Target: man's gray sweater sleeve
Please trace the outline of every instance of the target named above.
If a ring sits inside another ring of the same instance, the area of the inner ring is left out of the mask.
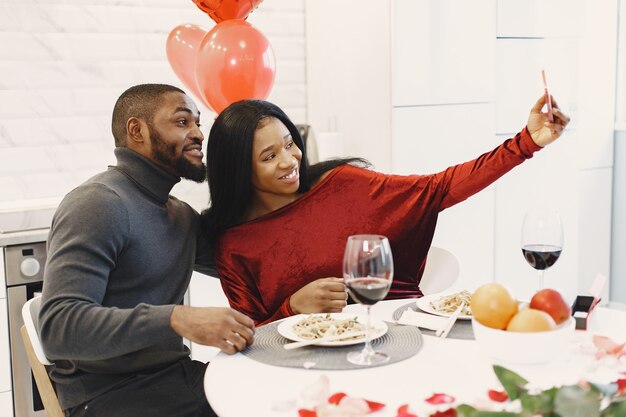
[[[119,196],[109,188],[101,184],[92,183],[75,190],[64,199],[55,216],[48,242],[48,258],[45,270],[43,300],[40,318],[40,331],[44,350],[51,359],[98,360],[117,357],[149,347],[159,340],[176,336],[168,323],[174,305],[152,305],[141,303],[124,308],[116,307],[102,307],[111,271],[116,267],[119,255],[125,250],[132,232],[127,210]]]

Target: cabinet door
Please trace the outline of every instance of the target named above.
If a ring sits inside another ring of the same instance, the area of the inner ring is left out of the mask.
[[[458,103],[490,102],[494,100],[494,60],[496,33],[496,0],[396,0],[393,15],[392,34],[393,54],[392,58],[393,96],[393,106],[399,106]]]
[[[523,258],[520,246],[521,229],[524,214],[527,210],[542,208],[558,211],[563,221],[564,241],[563,251],[557,262],[545,272],[545,287],[558,289],[569,301],[576,295],[579,255],[579,211],[581,207],[579,183],[577,179],[581,177],[577,165],[576,143],[578,139],[575,131],[565,131],[561,138],[506,175],[496,183],[495,254],[495,280],[506,285],[520,299],[530,299],[536,290],[538,283],[537,273]],[[597,213],[605,213],[602,200],[589,199],[603,209]],[[601,241],[591,241],[603,250],[607,247]],[[604,223],[604,220],[593,218],[589,224]],[[589,287],[581,287],[583,292]],[[508,136],[501,136],[502,140]]]
[[[578,90],[577,84],[578,74],[576,62],[578,58],[578,46],[576,40],[568,39],[497,39],[496,66],[496,133],[501,134],[512,134],[517,132],[526,124],[528,115],[533,104],[543,93],[541,70],[545,69],[550,92],[558,102],[559,106],[564,112],[572,117],[572,121],[567,129],[574,129],[578,123],[576,115],[576,105]],[[553,54],[555,50],[560,51],[558,55]]]
[[[498,38],[532,38],[577,36],[582,25],[583,0],[497,0],[497,24]]]
[[[357,0],[306,0],[307,81],[307,103],[308,121],[316,132],[337,132],[342,134],[345,154],[367,158],[381,171],[390,170],[390,154],[389,150],[391,101],[390,38],[390,3],[386,1],[368,2]]]
[[[8,391],[11,390],[11,372],[9,348],[8,321],[6,298],[0,299],[0,392]]]
[[[393,110],[394,128],[393,150],[394,172],[401,174],[428,174],[438,172],[450,166],[471,160],[492,149],[498,144],[493,133],[494,115],[493,104],[473,104],[469,105],[424,106],[399,108]],[[455,254],[460,262],[461,273],[459,285],[471,290],[480,284],[491,280],[493,275],[494,200],[493,185],[463,202],[443,211],[439,218],[433,244],[449,250]]]

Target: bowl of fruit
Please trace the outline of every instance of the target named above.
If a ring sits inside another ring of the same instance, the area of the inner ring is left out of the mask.
[[[475,338],[487,354],[494,359],[505,362],[517,364],[536,364],[551,361],[566,351],[575,327],[570,308],[558,291],[551,289],[543,289],[536,293],[529,303],[521,303],[502,285],[495,283],[480,286],[472,295],[470,304],[473,315],[472,324]]]

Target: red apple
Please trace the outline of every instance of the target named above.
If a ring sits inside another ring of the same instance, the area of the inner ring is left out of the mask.
[[[544,289],[537,292],[531,299],[529,307],[535,309],[543,311],[549,314],[553,318],[557,325],[567,320],[571,314],[570,306],[566,303],[560,293],[553,289]]]

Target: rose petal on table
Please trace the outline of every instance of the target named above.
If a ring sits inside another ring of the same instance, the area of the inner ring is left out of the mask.
[[[457,400],[453,397],[444,393],[434,393],[432,396],[424,400],[430,404],[436,405],[443,404],[452,403],[456,401]]]
[[[317,417],[317,415],[316,411],[307,409],[299,409],[298,412],[299,417]]]
[[[339,403],[341,400],[342,399],[348,395],[342,392],[338,392],[338,393],[333,394],[329,397],[327,401],[332,404],[339,404]]]
[[[430,415],[430,417],[458,417],[457,413],[455,408],[450,408],[444,411],[438,411]]]
[[[397,413],[396,417],[419,417],[415,414],[410,412],[408,404],[403,404],[397,409]]]
[[[611,355],[618,355],[622,354],[626,346],[626,342],[619,344],[609,338],[605,336],[594,335],[592,340],[595,346],[599,351],[604,352]]]
[[[488,396],[492,401],[499,402],[504,402],[508,400],[508,396],[506,392],[504,391],[492,390],[488,390]]]
[[[618,388],[618,393],[621,394],[626,393],[626,379],[621,379],[621,378],[616,381]]]
[[[385,405],[384,403],[374,402],[376,401],[365,400],[369,408],[370,412],[375,412],[385,407]]]

